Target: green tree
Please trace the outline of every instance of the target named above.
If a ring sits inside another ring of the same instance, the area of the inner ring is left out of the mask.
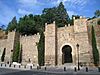
[[[20,43],[18,42],[17,41],[14,52],[13,53],[12,61],[14,62],[18,62],[19,61],[18,58],[19,60],[20,48]]]
[[[44,38],[44,33],[42,31],[40,34],[40,39],[38,45],[37,43],[38,53],[38,62],[40,66],[43,66],[44,64],[44,56],[45,48],[44,44],[45,46],[44,41],[45,43]]]
[[[96,43],[96,40],[94,28],[92,25],[92,48],[93,54],[94,64],[97,66],[99,62],[99,54]]]
[[[51,22],[55,21],[57,26],[60,27],[65,26],[65,24],[68,24],[70,19],[66,10],[62,2],[56,7],[50,8],[45,8],[43,11],[42,17],[44,18],[44,21],[48,23],[53,23]]]
[[[17,21],[15,16],[10,23],[9,21],[9,23],[7,29],[7,31],[11,31],[17,28]]]
[[[68,24],[70,19],[66,10],[62,2],[61,1],[58,7],[57,6],[56,17],[58,27],[61,27],[66,25],[64,24]]]
[[[94,14],[95,14],[96,17],[100,17],[100,10],[96,10]]]
[[[38,28],[37,30],[36,26],[33,15],[31,14],[27,16],[26,14],[24,17],[20,18],[17,29],[18,33],[19,32],[23,35],[27,34],[28,35],[36,34],[38,32]]]
[[[45,20],[46,23],[53,23],[51,22],[55,21],[56,15],[55,16],[56,12],[56,8],[54,7],[52,8],[45,8],[43,11],[43,15],[42,16]]]
[[[42,18],[41,15],[36,15],[34,16],[35,26],[36,24],[35,29],[39,32],[41,32],[43,30],[45,23]]]

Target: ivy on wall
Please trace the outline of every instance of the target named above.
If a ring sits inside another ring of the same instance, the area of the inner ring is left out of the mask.
[[[96,66],[98,66],[99,62],[99,53],[97,47],[95,34],[94,27],[92,25],[92,50],[93,54],[94,64]]]

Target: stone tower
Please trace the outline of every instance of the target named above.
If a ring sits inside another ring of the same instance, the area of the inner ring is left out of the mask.
[[[79,61],[82,63],[88,63],[86,64],[93,62],[92,58],[93,60],[92,49],[92,48],[90,44],[89,43],[89,39],[87,25],[87,19],[81,16],[80,15],[80,19],[74,19],[74,28],[75,38],[75,42],[79,44]]]
[[[54,21],[52,24],[48,24],[48,26],[46,22],[45,29],[45,65],[48,64],[56,65],[57,63],[57,29]]]
[[[14,31],[10,32],[8,32],[8,37],[6,47],[5,60],[5,62],[12,62],[12,58],[13,52],[15,49],[16,42],[20,41],[19,40],[19,33],[18,33]]]

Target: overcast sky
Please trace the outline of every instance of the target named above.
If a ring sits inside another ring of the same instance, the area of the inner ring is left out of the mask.
[[[74,14],[76,15],[80,15],[88,17],[93,17],[94,15],[95,10],[99,9],[100,11],[100,0],[0,0],[0,25],[9,25],[7,24],[11,21],[14,16],[16,16],[17,20],[20,19],[18,18],[27,14],[31,14],[30,13],[34,15],[39,14],[41,14],[43,9],[46,8],[48,8],[56,6],[62,1],[65,6],[66,9],[70,17],[72,17],[70,16]]]

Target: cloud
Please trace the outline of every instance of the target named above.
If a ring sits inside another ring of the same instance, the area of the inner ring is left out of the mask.
[[[61,2],[63,2],[64,6],[66,4],[64,3],[68,0],[55,0],[57,1],[53,1],[52,4],[57,5]]]
[[[37,0],[18,0],[19,6],[23,8],[24,8],[28,7],[26,8],[30,7],[30,8],[43,5],[43,3],[41,3]]]
[[[65,5],[69,3],[71,5],[76,5],[83,6],[88,3],[89,0],[58,0],[51,2],[55,5],[57,5],[61,2],[63,2],[64,6]]]
[[[90,0],[53,0],[55,1],[52,0],[52,4],[57,6],[60,2],[63,2],[64,5],[67,10],[71,10],[69,11],[68,11],[70,16],[73,14],[77,14],[75,13],[76,11],[78,15],[79,14],[81,13],[79,12],[82,12],[87,4],[88,4]]]
[[[31,14],[33,12],[29,11],[22,9],[18,9],[18,14],[22,15]]]
[[[36,5],[38,3],[37,0],[18,0],[19,3],[23,5],[30,6]]]

